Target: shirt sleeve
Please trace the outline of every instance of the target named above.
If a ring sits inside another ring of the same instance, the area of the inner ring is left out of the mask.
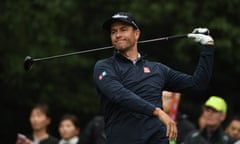
[[[121,83],[119,78],[114,70],[112,65],[101,61],[96,63],[94,70],[94,81],[99,91],[110,100],[110,101],[128,109],[131,111],[136,112],[147,115],[152,116],[154,111],[155,107],[154,105],[146,101],[131,91],[125,88]]]
[[[204,45],[201,51],[200,56],[197,67],[192,75],[187,74],[176,71],[170,68],[167,68],[166,72],[167,78],[168,76],[167,80],[166,89],[174,91],[178,91],[180,92],[192,90],[193,91],[201,91],[206,89],[210,80],[212,73],[213,66],[214,60],[214,52],[215,48],[213,46],[209,45]]]

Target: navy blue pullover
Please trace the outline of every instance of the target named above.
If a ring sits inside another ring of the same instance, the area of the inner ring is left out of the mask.
[[[182,73],[171,68],[161,63],[146,60],[141,57],[135,64],[130,60],[126,58],[117,52],[111,57],[97,62],[94,69],[94,78],[101,101],[101,107],[103,111],[105,119],[105,129],[108,140],[108,142],[112,144],[122,143],[132,143],[138,141],[146,141],[150,138],[152,134],[158,131],[163,131],[165,135],[165,130],[163,125],[157,118],[153,116],[153,112],[156,106],[162,108],[162,90],[166,90],[179,92],[188,91],[201,91],[207,88],[212,72],[214,52],[214,47],[209,45],[204,45],[201,50],[199,62],[193,75]]]

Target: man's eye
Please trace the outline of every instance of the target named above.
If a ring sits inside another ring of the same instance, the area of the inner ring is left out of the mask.
[[[117,33],[115,31],[111,31],[111,34]]]

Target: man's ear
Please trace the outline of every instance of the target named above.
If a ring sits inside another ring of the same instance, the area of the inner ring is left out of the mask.
[[[136,29],[135,32],[135,36],[137,40],[139,39],[141,32],[139,29]]]
[[[221,121],[223,122],[226,118],[226,113],[222,113],[221,116]]]

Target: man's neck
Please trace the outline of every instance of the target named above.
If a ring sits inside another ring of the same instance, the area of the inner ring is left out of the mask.
[[[139,52],[138,54],[137,48],[135,48],[125,51],[120,51],[121,54],[128,59],[132,61],[136,61],[134,60],[138,59]]]
[[[218,127],[206,127],[206,131],[208,135],[210,135],[218,129]]]

